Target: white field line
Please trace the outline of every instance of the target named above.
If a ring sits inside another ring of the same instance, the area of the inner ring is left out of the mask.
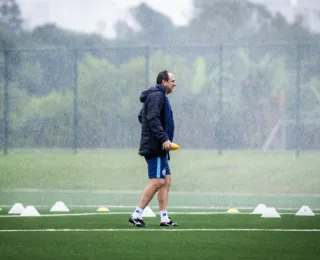
[[[243,228],[235,229],[182,229],[176,228],[178,229],[158,229],[138,228],[134,228],[132,229],[14,229],[0,230],[0,233],[27,232],[320,232],[320,229],[241,229]]]
[[[0,218],[5,218],[20,217],[18,218],[27,217],[55,217],[76,216],[81,216],[102,215],[129,215],[133,213],[131,212],[95,212],[93,213],[65,213],[47,214],[43,214],[39,216],[21,216],[17,214],[7,215],[0,215]],[[217,212],[170,212],[170,214],[175,215],[254,215],[258,216],[263,214],[242,213],[241,212],[237,213]],[[287,213],[278,213],[281,215],[295,215],[295,213],[289,213],[285,212]],[[316,215],[320,215],[319,213],[313,213]],[[160,214],[157,212],[155,212],[155,214]]]
[[[141,194],[142,190],[108,190],[96,189],[92,190],[88,189],[49,189],[27,188],[5,188],[0,190],[0,192],[6,192],[29,193],[71,193],[78,194],[76,193],[108,194],[115,194],[119,195],[124,194]],[[252,193],[233,193],[211,192],[205,192],[189,191],[191,192],[183,191],[169,191],[173,195],[181,195],[204,196],[208,195],[219,196],[232,196],[247,197],[245,196],[254,197],[283,197],[281,196],[288,197],[320,197],[320,194],[295,193],[281,193],[277,194],[273,193],[258,194]]]
[[[114,208],[121,208],[125,209],[128,208],[132,209],[136,208],[136,205],[107,205],[103,204],[89,205],[76,205],[70,204],[72,205],[66,205],[70,208],[97,208],[101,207]],[[231,206],[229,207],[205,206],[170,206],[171,209],[227,209],[231,208]],[[35,204],[34,206],[40,208],[46,208],[51,207],[54,205],[39,205]],[[245,209],[249,210],[250,209],[254,209],[254,207],[247,207],[243,206],[245,207],[235,207],[238,209]],[[6,204],[4,205],[0,205],[0,207],[4,207],[9,208],[7,207],[12,207],[13,205]],[[291,210],[290,209],[294,210],[297,208],[282,208],[285,209]],[[152,208],[156,207],[157,208],[159,206],[155,206],[150,205],[148,206]]]
[[[125,212],[107,212],[109,213],[103,212],[95,212],[93,213],[65,213],[47,214],[42,214],[39,216],[20,216],[19,214],[5,215],[0,215],[0,218],[20,217],[55,217],[72,216],[82,216],[99,215],[118,215],[125,214],[129,215],[133,213]]]
[[[92,205],[76,205],[70,204],[72,205],[67,205],[68,208],[74,208],[78,209],[85,208],[96,208],[103,207],[112,208],[135,209],[137,205],[130,205],[132,206],[126,205],[106,205],[102,204]],[[232,208],[233,206],[226,207],[214,206],[173,206],[175,205],[169,207],[172,209],[211,209],[216,210],[220,209],[221,210],[226,210]],[[287,210],[291,211],[298,210],[301,208],[299,207],[294,208],[292,207],[275,207],[276,209],[281,210]],[[238,207],[234,207],[240,210],[252,210],[256,208],[254,207],[242,206]],[[50,208],[54,205],[40,205],[34,204],[33,206],[37,208]],[[14,205],[13,204],[9,205],[10,204],[3,204],[5,205],[0,205],[0,207],[6,208],[10,208]],[[314,211],[320,211],[320,208],[310,208]],[[152,208],[156,208],[159,206],[155,206],[149,205],[151,209]]]

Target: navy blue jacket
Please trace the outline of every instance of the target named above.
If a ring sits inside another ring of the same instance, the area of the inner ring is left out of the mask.
[[[140,155],[149,157],[154,156],[164,156],[169,152],[162,150],[162,144],[168,140],[173,141],[174,133],[174,124],[173,115],[170,103],[168,99],[165,94],[165,87],[157,84],[157,85],[143,91],[140,96],[140,101],[144,104],[140,112],[138,117],[141,124],[141,134],[139,152]]]

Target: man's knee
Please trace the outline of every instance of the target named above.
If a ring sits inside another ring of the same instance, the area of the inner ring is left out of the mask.
[[[162,179],[155,178],[151,179],[151,185],[152,185],[154,186],[156,190],[158,190],[164,186],[166,181],[163,179]]]

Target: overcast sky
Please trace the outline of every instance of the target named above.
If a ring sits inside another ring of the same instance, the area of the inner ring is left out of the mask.
[[[146,2],[154,9],[165,14],[171,18],[174,24],[179,25],[183,25],[188,22],[192,14],[192,0],[149,0],[145,1],[139,0],[17,0],[21,8],[23,17],[30,28],[46,22],[53,22],[62,27],[84,32],[104,32],[105,36],[112,37],[116,36],[113,27],[115,22],[120,19],[127,19],[130,25],[132,21],[128,13],[128,8],[135,6],[142,2]]]
[[[33,28],[38,25],[50,22],[55,23],[61,27],[74,30],[81,32],[97,32],[111,38],[115,37],[114,25],[117,20],[125,18],[132,27],[134,24],[130,16],[128,10],[131,7],[139,5],[142,1],[148,3],[153,9],[163,13],[170,18],[175,25],[186,25],[192,16],[192,0],[16,0],[20,5],[22,13],[25,23],[29,28]],[[301,9],[302,3],[309,8],[314,9],[317,5],[320,11],[320,0],[252,0],[252,1],[265,4],[274,11],[281,11],[289,20],[298,9]],[[312,27],[320,27],[318,23],[314,23]],[[293,9],[292,3],[296,3],[296,8]]]

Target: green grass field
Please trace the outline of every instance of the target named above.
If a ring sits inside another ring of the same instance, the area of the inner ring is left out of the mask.
[[[318,259],[320,254],[320,216],[310,217],[299,217],[292,215],[282,215],[280,219],[263,219],[258,215],[237,215],[224,214],[202,215],[171,215],[181,226],[174,228],[159,228],[159,218],[144,218],[149,227],[144,229],[135,228],[127,223],[128,214],[105,214],[88,216],[18,217],[0,217],[0,237],[2,242],[0,246],[0,259],[68,259],[186,259],[314,259]],[[41,210],[42,215],[49,213]]]
[[[175,190],[182,191],[232,192],[289,193],[319,193],[320,189],[320,162],[319,158],[320,152],[303,152],[300,159],[296,159],[293,151],[279,152],[243,151],[227,151],[220,157],[215,150],[182,150],[171,152],[172,159],[170,162],[173,174]],[[138,155],[136,150],[126,149],[112,149],[108,150],[89,150],[83,151],[76,155],[66,151],[50,152],[43,150],[13,152],[7,156],[0,156],[1,181],[0,188],[24,188],[95,189],[133,190],[142,188],[147,181],[146,166],[144,159]]]
[[[227,151],[220,157],[215,150],[181,150],[172,152],[171,168],[173,181],[170,194],[169,211],[174,219],[181,225],[176,229],[159,228],[159,217],[145,219],[149,227],[142,230],[128,225],[127,219],[134,208],[147,181],[146,164],[136,151],[128,149],[118,150],[82,150],[79,154],[75,155],[68,151],[56,150],[14,151],[7,156],[0,156],[0,237],[0,259],[171,259],[320,259],[320,167],[319,152],[303,152],[300,159],[296,159],[293,152]],[[25,217],[8,215],[8,211],[15,202],[22,202],[24,206],[35,205],[42,217]],[[260,203],[275,207],[281,215],[281,219],[265,219],[258,215],[248,214]],[[58,200],[62,200],[70,209],[70,216],[50,216],[49,208]],[[307,205],[317,214],[313,217],[300,217],[293,214],[303,205]],[[111,212],[105,214],[97,213],[96,208],[101,205],[108,206]],[[238,208],[241,214],[227,214],[226,210],[232,207]],[[156,197],[150,204],[154,211],[158,214]]]
[[[309,203],[309,206],[320,208],[320,167],[319,152],[303,152],[300,159],[296,159],[293,151],[287,152],[233,151],[226,151],[220,157],[215,150],[181,150],[170,153],[172,157],[170,164],[172,172],[172,180],[170,201],[172,206],[199,206],[203,207],[214,206],[226,207],[233,206],[253,206],[259,203],[263,202],[280,207],[300,207],[302,203]],[[7,156],[0,156],[0,205],[9,205],[17,201],[43,205],[49,205],[60,199],[69,204],[80,205],[105,204],[110,205],[131,205],[136,204],[142,190],[148,181],[147,176],[146,164],[143,158],[138,155],[136,150],[126,149],[111,149],[107,150],[84,150],[75,155],[69,151],[53,150],[15,151]]]

